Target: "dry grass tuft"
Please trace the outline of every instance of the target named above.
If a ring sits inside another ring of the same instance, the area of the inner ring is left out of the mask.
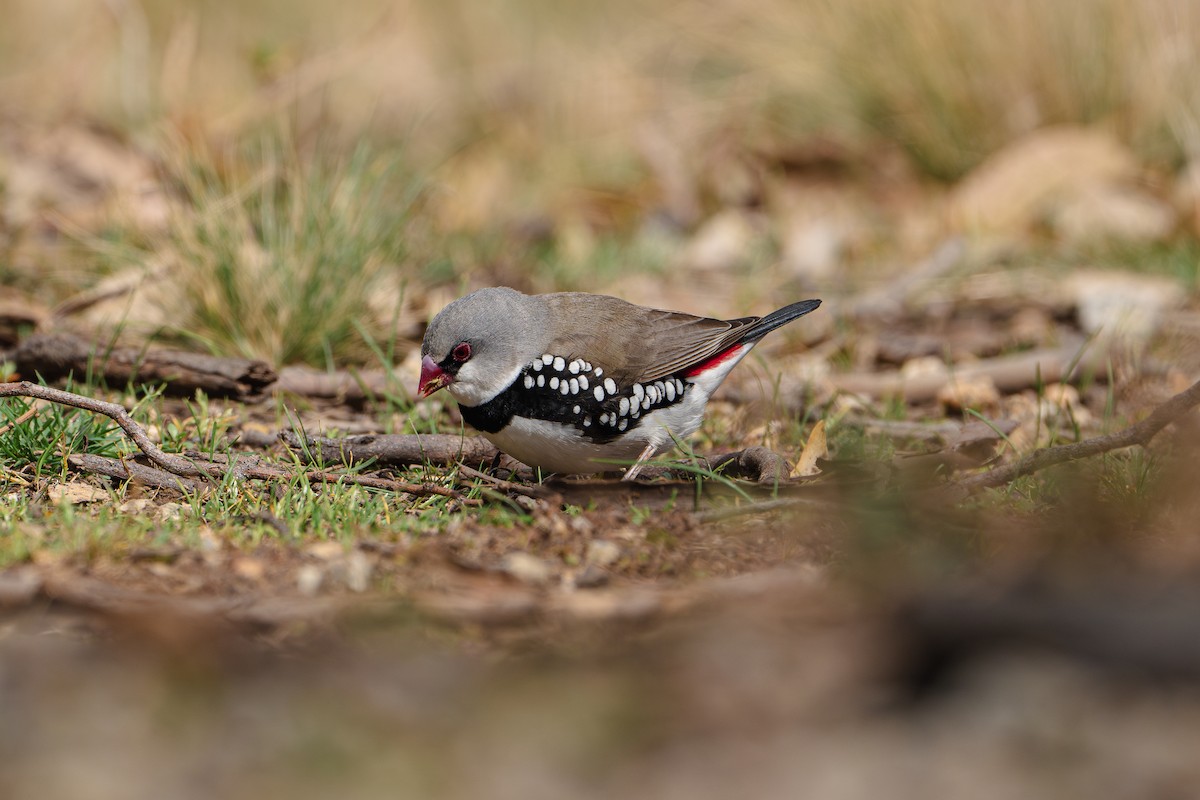
[[[416,195],[415,182],[392,161],[376,159],[361,150],[349,156],[300,157],[277,145],[264,143],[258,153],[231,170],[197,160],[194,150],[176,172],[186,201],[173,216],[165,243],[157,255],[170,261],[179,304],[171,329],[175,334],[199,340],[218,352],[235,352],[276,364],[362,362],[370,357],[362,333],[386,339],[389,314],[398,312],[404,280],[419,276],[410,262],[409,212]]]
[[[719,43],[760,72],[762,84],[792,93],[794,101],[827,111],[835,123],[859,125],[902,145],[927,172],[941,178],[957,178],[1011,139],[1043,126],[1070,123],[1107,125],[1151,161],[1175,163],[1200,147],[1200,119],[1195,112],[1200,89],[1200,9],[1185,0],[1149,0],[1143,3],[1097,0],[1046,3],[1024,0],[998,4],[977,0],[919,0],[901,5],[881,0],[851,0],[839,3],[758,0],[738,4],[744,16]]]
[[[312,2],[247,4],[237,10],[209,8],[197,12],[160,0],[102,5],[79,3],[73,14],[23,0],[12,9],[0,34],[0,107],[51,116],[77,112],[124,127],[147,127],[160,122],[233,137],[284,113],[302,130],[332,120],[350,137],[366,132],[393,142],[398,135],[436,162],[484,140],[499,144],[525,179],[513,198],[539,184],[635,182],[647,132],[665,135],[700,163],[729,134],[797,141],[818,132],[842,138],[871,134],[898,142],[933,176],[956,178],[1016,135],[1053,123],[1106,124],[1154,162],[1175,162],[1200,146],[1200,9],[1186,0],[1069,0],[1053,3],[1019,0],[998,5],[980,0],[922,0],[900,5],[883,0],[663,0],[649,4],[622,2],[568,10],[536,0],[503,3],[350,0],[335,7]],[[29,42],[59,45],[31,50]],[[75,90],[62,92],[63,75]]]

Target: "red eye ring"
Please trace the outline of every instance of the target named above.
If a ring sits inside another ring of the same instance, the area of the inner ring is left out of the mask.
[[[472,356],[472,349],[469,343],[463,342],[456,346],[452,351],[452,358],[457,362],[461,363],[466,361]]]

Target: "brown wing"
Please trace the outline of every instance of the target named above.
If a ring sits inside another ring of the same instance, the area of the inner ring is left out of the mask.
[[[563,320],[564,331],[554,332],[550,350],[565,357],[581,357],[601,367],[619,383],[648,382],[677,372],[717,354],[740,338],[745,327],[759,321],[758,316],[726,321],[638,306],[613,297],[576,293],[561,293],[544,296],[556,308],[555,318]]]

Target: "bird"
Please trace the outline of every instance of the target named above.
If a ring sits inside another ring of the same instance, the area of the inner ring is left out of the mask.
[[[820,307],[820,299],[795,302],[767,315],[724,320],[640,306],[612,296],[579,292],[528,295],[508,287],[480,288],[450,303],[432,318],[423,337],[418,397],[427,397],[444,388],[456,399],[463,420],[490,440],[499,450],[545,474],[579,474],[612,471],[626,464],[624,480],[633,480],[647,461],[698,430],[709,398],[736,365],[768,333]]]

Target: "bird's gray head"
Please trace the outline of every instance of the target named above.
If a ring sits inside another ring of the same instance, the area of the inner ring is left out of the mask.
[[[508,386],[533,357],[542,354],[549,338],[544,311],[536,299],[509,288],[484,288],[469,294],[453,302],[436,315],[427,329],[422,346],[422,369],[419,394],[426,397],[444,386],[461,404],[471,407],[487,402]]]

